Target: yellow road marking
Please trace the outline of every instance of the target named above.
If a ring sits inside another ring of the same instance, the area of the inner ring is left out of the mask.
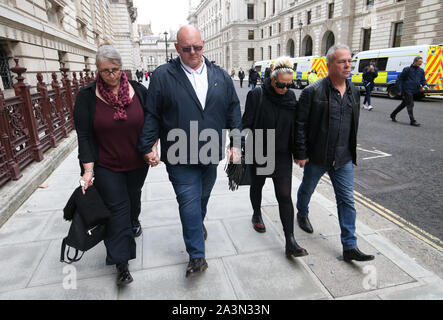
[[[355,200],[369,208],[402,228],[439,251],[443,253],[443,247],[438,244],[443,244],[443,241],[429,233],[411,223],[398,215],[387,209],[356,191],[354,191]],[[332,185],[332,183],[329,178],[325,175],[320,179]],[[438,242],[434,243],[433,241]],[[429,240],[430,239],[434,241]]]

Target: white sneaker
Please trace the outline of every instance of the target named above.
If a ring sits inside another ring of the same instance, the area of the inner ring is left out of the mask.
[[[372,104],[371,106],[370,104],[367,108],[368,111],[371,111],[373,108]]]
[[[367,109],[366,104],[363,104],[362,107],[363,109]]]

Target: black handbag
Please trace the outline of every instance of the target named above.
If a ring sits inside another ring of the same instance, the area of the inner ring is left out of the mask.
[[[61,249],[61,253],[60,262],[64,262],[70,264],[79,261],[83,256],[84,252],[92,248],[100,242],[105,239],[106,229],[106,225],[102,224],[96,225],[93,229],[88,229],[82,218],[78,212],[75,212],[72,219],[71,225],[69,231],[68,236],[63,239]],[[71,246],[75,251],[75,255],[71,258],[69,254]],[[82,252],[80,257],[78,257],[80,251]],[[68,250],[66,253],[66,248],[68,245]],[[65,254],[67,260],[65,260]]]
[[[82,186],[75,189],[64,209],[64,216],[65,220],[71,220],[75,213],[76,212],[81,216],[86,226],[86,228],[91,229],[100,224],[104,224],[112,214],[110,212],[104,203],[96,187],[93,185],[88,188],[83,196],[82,190]]]
[[[255,171],[255,166],[252,164],[245,164],[245,148],[242,148],[241,162],[237,164],[231,163],[229,162],[225,167],[225,171],[228,177],[228,185],[230,190],[233,191],[237,190],[239,186],[248,185],[252,185],[252,179],[255,174],[254,169]],[[259,106],[261,106],[263,102],[263,90],[261,87],[260,89]],[[259,116],[259,111],[257,111],[254,117],[256,123]],[[257,108],[257,109],[261,110],[261,108]]]

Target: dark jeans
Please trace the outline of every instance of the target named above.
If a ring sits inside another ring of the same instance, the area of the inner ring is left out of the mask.
[[[371,91],[373,90],[374,86],[374,84],[372,83],[366,83],[365,85],[366,93],[363,104],[366,104],[371,105]]]
[[[279,212],[285,235],[293,234],[294,224],[294,209],[291,195],[292,183],[292,176],[290,171],[287,176],[273,177],[274,190],[279,206]],[[266,180],[266,176],[253,175],[250,190],[250,200],[255,214],[261,213],[260,212],[262,197],[262,190]]]
[[[308,217],[308,206],[312,195],[321,177],[327,172],[332,182],[335,194],[338,212],[339,223],[341,230],[341,240],[344,250],[349,250],[357,247],[357,239],[354,234],[355,234],[356,211],[354,205],[353,189],[354,173],[352,160],[343,167],[336,169],[332,168],[328,170],[327,168],[309,162],[305,165],[304,170],[303,179],[298,191],[297,198],[297,203],[298,215]]]
[[[111,212],[112,216],[108,221],[106,227],[107,229],[104,241],[107,251],[106,265],[111,265],[125,262],[136,258],[136,245],[132,231],[132,221],[138,219],[141,208],[141,192],[149,167],[134,170],[125,172],[116,172],[99,166],[95,166],[95,179],[94,183],[102,198],[105,204]]]
[[[166,167],[169,175],[169,179],[173,186],[179,206],[179,210],[183,233],[186,249],[191,259],[194,258],[205,258],[205,248],[202,224],[207,212],[207,206],[211,192],[217,177],[217,165],[173,165],[167,164]]]
[[[258,82],[251,82],[251,86],[253,90],[256,86],[258,84],[256,83]]]
[[[394,117],[402,110],[406,107],[411,122],[414,122],[415,120],[413,113],[414,101],[413,94],[407,93],[403,93],[402,96],[402,103],[392,112],[391,116]]]

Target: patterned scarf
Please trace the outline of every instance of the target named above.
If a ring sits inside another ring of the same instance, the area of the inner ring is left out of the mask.
[[[127,114],[125,108],[131,101],[129,90],[129,82],[124,71],[121,74],[120,86],[118,92],[118,96],[115,96],[108,86],[103,80],[98,73],[97,80],[97,84],[100,95],[105,99],[105,101],[115,109],[114,120],[127,120]]]

